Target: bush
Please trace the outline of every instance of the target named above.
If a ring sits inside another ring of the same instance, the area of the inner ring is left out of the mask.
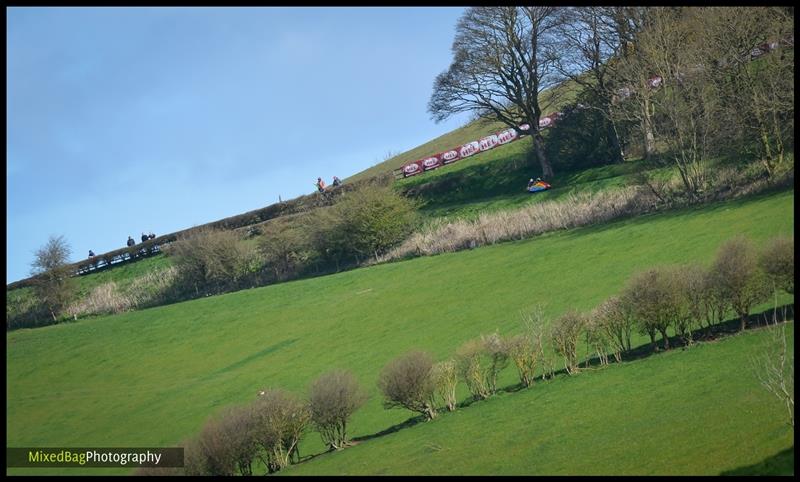
[[[625,303],[624,299],[618,296],[613,296],[600,303],[593,311],[591,317],[599,326],[604,333],[610,345],[613,349],[613,356],[617,362],[622,362],[622,353],[631,350],[631,334],[634,323],[633,313],[630,305]]]
[[[10,291],[7,291],[6,305],[7,309],[7,331],[22,328],[29,328],[51,324],[53,323],[49,313],[43,303],[37,299],[35,291],[23,288]]]
[[[379,377],[378,386],[384,396],[384,404],[385,408],[402,407],[421,414],[430,420],[436,416],[435,403],[435,386],[433,378],[433,359],[429,354],[419,351],[413,351],[397,358],[388,363],[383,369]]]
[[[366,400],[366,394],[360,388],[356,379],[350,372],[342,370],[333,370],[322,375],[311,385],[309,399],[309,407],[312,421],[324,442],[331,449],[341,449],[348,445],[347,430],[347,422],[354,412],[363,405]]]
[[[306,227],[302,226],[272,226],[264,229],[265,235],[261,238],[258,247],[264,259],[264,264],[272,270],[276,279],[280,281],[296,277],[305,269],[316,254],[311,242],[311,232]]]
[[[693,341],[692,331],[701,325],[703,319],[707,318],[705,311],[706,304],[703,300],[706,276],[706,272],[701,266],[694,264],[677,265],[667,271],[672,278],[672,285],[676,292],[677,311],[674,323],[676,332],[683,340],[685,344],[690,345]]]
[[[237,407],[226,410],[221,416],[209,420],[204,427],[199,437],[198,443],[203,457],[203,470],[206,475],[232,476],[238,469],[239,475],[252,475],[252,463],[255,457],[257,449],[253,420],[253,414],[250,407]]]
[[[599,359],[601,366],[609,365],[607,352],[611,344],[611,340],[602,323],[604,321],[591,315],[595,313],[591,313],[584,318],[585,323],[584,330],[586,337],[586,344],[589,352],[594,351]],[[586,364],[588,365],[588,358]]]
[[[637,328],[640,333],[649,335],[654,352],[658,350],[655,338],[656,333],[661,333],[664,349],[669,349],[669,338],[667,334],[667,330],[677,317],[678,293],[674,288],[673,279],[662,269],[651,269],[632,277],[625,289],[623,297],[632,308]]]
[[[204,229],[191,232],[184,237],[172,243],[165,251],[174,259],[173,264],[178,268],[180,275],[180,283],[184,290],[193,291],[195,295],[206,294],[213,294],[238,287],[245,278],[259,269],[260,262],[254,250],[246,246],[233,231]]]
[[[455,358],[458,374],[465,382],[474,400],[481,400],[489,397],[492,393],[489,387],[488,374],[488,369],[489,361],[484,358],[485,353],[483,345],[480,339],[473,339],[462,344],[456,352]]]
[[[545,322],[544,311],[541,306],[536,306],[531,312],[523,315],[522,320],[525,336],[529,338],[532,345],[533,355],[538,359],[542,366],[542,380],[545,380],[548,376],[552,378],[555,370],[554,365],[554,360],[549,350],[545,349],[550,334]]]
[[[269,473],[274,473],[289,465],[293,461],[299,461],[299,442],[305,429],[311,418],[310,411],[307,405],[288,392],[278,389],[269,389],[262,391],[252,407],[255,439],[263,451]]]
[[[475,400],[486,399],[497,391],[496,383],[499,372],[509,364],[509,349],[505,340],[499,334],[495,333],[490,335],[483,335],[479,338],[465,342],[456,352],[456,366],[459,374],[464,380]]]
[[[766,300],[769,295],[769,288],[765,274],[758,265],[758,256],[755,248],[749,240],[741,235],[728,241],[721,246],[711,270],[711,280],[721,290],[720,294],[733,309],[740,318],[740,330],[744,330],[748,320],[750,309],[755,305]]]
[[[759,260],[759,265],[772,283],[776,290],[781,289],[793,295],[794,279],[794,265],[793,238],[783,237],[779,237],[772,240],[761,253]]]
[[[74,297],[75,291],[74,283],[71,277],[72,273],[67,263],[71,250],[63,236],[51,236],[45,245],[36,251],[34,260],[31,265],[31,273],[34,277],[33,284],[36,297],[48,311],[52,318],[53,322],[57,322],[62,310],[67,307]]]
[[[565,314],[554,320],[551,330],[551,339],[555,351],[563,357],[565,361],[565,368],[568,374],[573,374],[578,372],[578,355],[577,350],[579,337],[584,329],[586,323],[586,319],[584,315],[574,310],[569,310]]]
[[[355,261],[359,263],[373,257],[377,258],[404,240],[410,234],[417,216],[415,203],[390,188],[370,185],[347,193],[324,215],[329,219],[317,224],[319,228],[316,238],[319,243],[318,250],[334,262]]]
[[[531,386],[534,381],[536,368],[538,360],[538,352],[530,335],[526,334],[512,337],[506,340],[506,344],[509,356],[516,367],[522,386],[527,387]]]
[[[447,360],[434,364],[432,371],[432,377],[435,389],[435,393],[441,398],[443,403],[448,411],[454,411],[456,406],[456,398],[457,376],[455,361],[451,360]]]

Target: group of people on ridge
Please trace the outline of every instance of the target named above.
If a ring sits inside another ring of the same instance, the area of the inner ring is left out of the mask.
[[[315,185],[320,193],[324,192],[326,188],[326,185],[320,176],[315,184]],[[336,187],[342,184],[341,180],[337,177],[337,176],[333,176],[332,187]]]

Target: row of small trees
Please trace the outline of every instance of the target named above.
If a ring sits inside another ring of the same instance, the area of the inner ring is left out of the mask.
[[[742,331],[746,326],[751,309],[779,289],[793,294],[794,280],[793,238],[776,237],[760,253],[748,239],[740,236],[728,241],[720,248],[712,265],[708,269],[692,264],[656,268],[634,275],[619,294],[608,298],[588,313],[570,310],[557,318],[546,329],[540,309],[524,318],[525,331],[520,335],[505,337],[495,333],[464,342],[451,359],[437,363],[425,352],[413,351],[395,359],[384,367],[378,382],[387,407],[402,407],[432,419],[437,416],[436,406],[443,406],[452,411],[456,408],[455,392],[459,380],[465,384],[474,400],[484,399],[496,393],[498,374],[511,363],[515,366],[522,386],[527,387],[533,383],[539,368],[543,379],[554,375],[554,363],[550,353],[554,352],[563,358],[565,372],[573,374],[579,371],[579,350],[583,341],[590,357],[596,356],[601,366],[609,364],[609,353],[619,363],[630,350],[633,331],[649,336],[653,350],[657,351],[656,335],[661,335],[664,350],[670,348],[668,330],[672,329],[687,345],[693,344],[693,333],[703,327],[710,335],[712,326],[723,321],[725,315],[732,312],[739,316]]]

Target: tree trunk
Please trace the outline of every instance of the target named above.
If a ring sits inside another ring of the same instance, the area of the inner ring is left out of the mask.
[[[745,331],[748,320],[748,314],[743,312],[740,316],[740,331]]]
[[[642,127],[644,138],[644,158],[649,160],[654,153],[655,155],[655,143],[650,110],[650,101],[646,99],[642,106],[643,107],[642,118]]]
[[[650,332],[647,334],[649,334],[651,341],[651,346],[654,352],[658,352],[658,348],[655,337],[655,332]]]
[[[614,124],[612,121],[608,121],[607,132],[610,146],[612,150],[612,156],[611,163],[620,163],[624,161],[624,154],[622,150],[617,132]]]
[[[544,147],[544,141],[540,132],[536,131],[533,135],[534,151],[542,170],[542,178],[546,180],[548,179],[552,179],[553,175],[553,171],[552,167],[546,158]]]
[[[666,332],[666,329],[662,330],[659,330],[662,336],[662,338],[664,345],[664,349],[669,351],[670,347],[669,342],[669,338]]]

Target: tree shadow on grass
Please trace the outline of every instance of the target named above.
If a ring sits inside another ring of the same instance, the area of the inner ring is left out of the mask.
[[[794,445],[755,464],[747,466],[743,466],[732,470],[720,472],[720,476],[746,476],[769,475],[794,475]]]

